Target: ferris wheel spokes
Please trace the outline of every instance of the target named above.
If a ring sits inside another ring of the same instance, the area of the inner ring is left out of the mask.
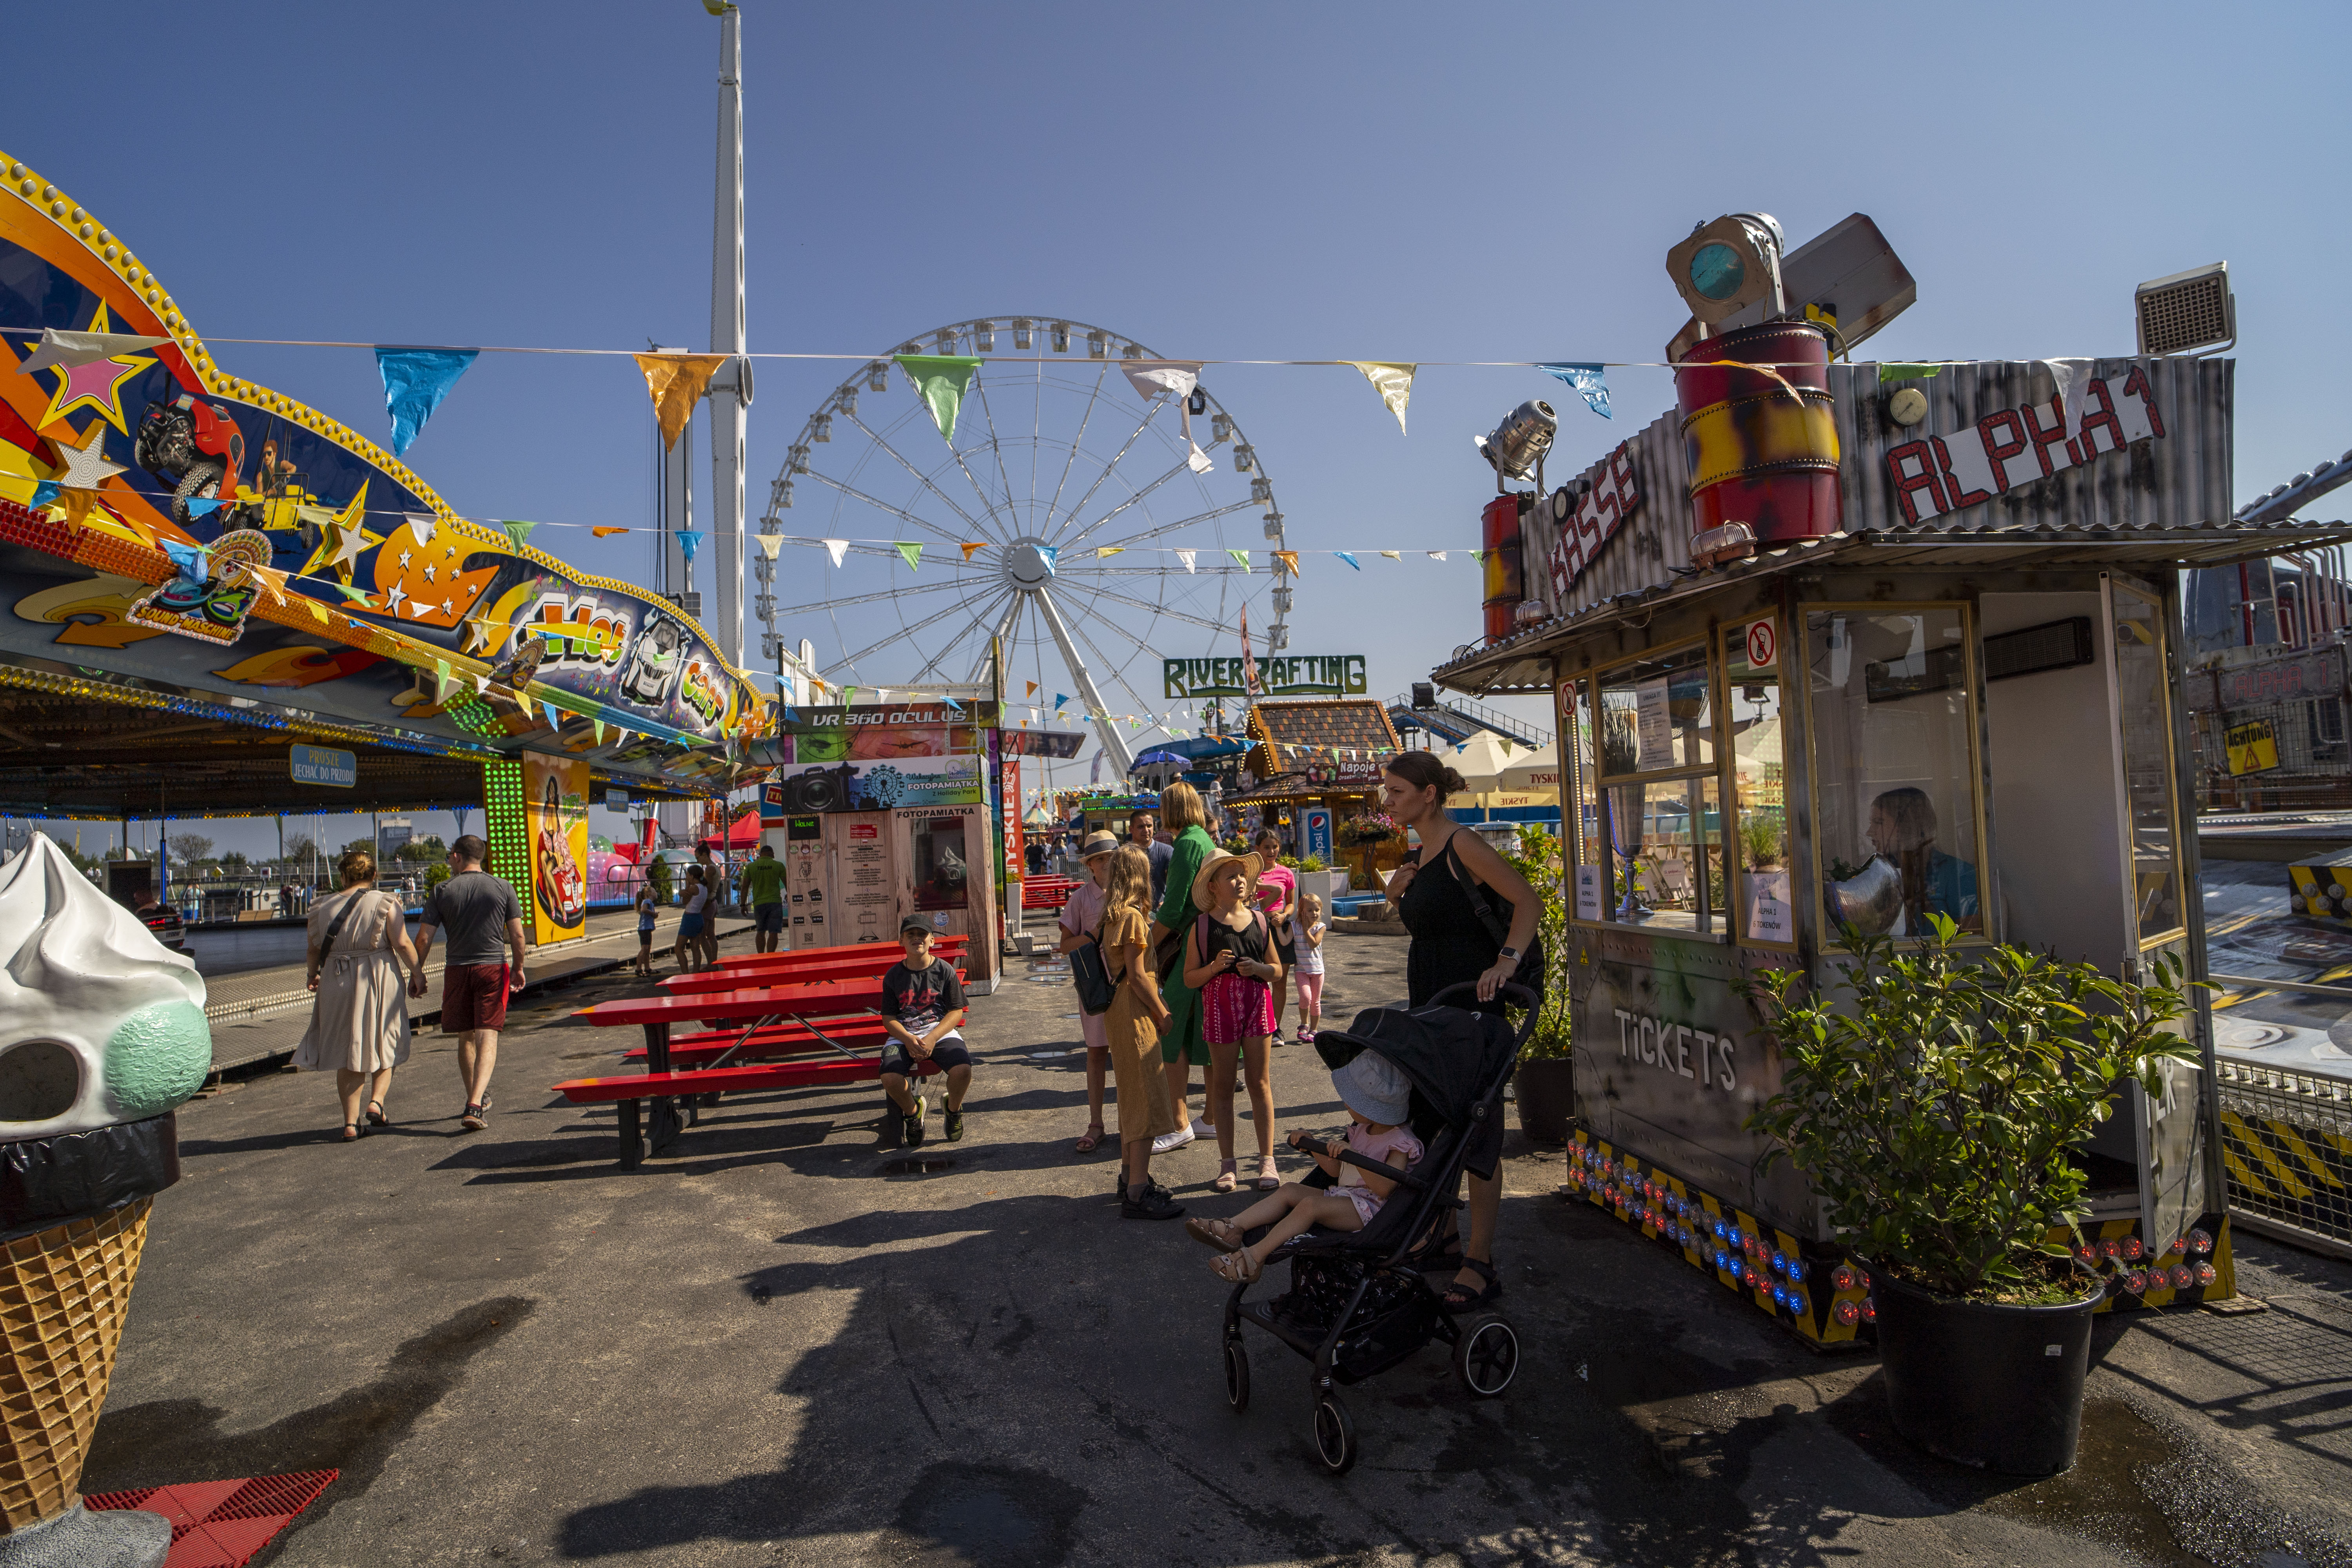
[[[1081,699],[1094,721],[1099,741],[1113,760],[1121,777],[1127,775],[1132,765],[1132,755],[1116,728],[1092,675],[1077,649],[1053,595],[1042,586],[1032,595],[1070,672]]]
[[[1142,437],[1156,418],[1161,407],[1170,399],[1160,397],[1153,399],[1147,408],[1143,418],[1097,476],[1084,495],[1071,507],[1062,521],[1055,525],[1054,540],[1058,542],[1061,535],[1086,510],[1095,495],[1116,469],[1137,440]]]
[[[812,469],[805,476],[852,499],[858,500],[917,527],[923,529],[951,543],[961,543],[955,534],[915,514],[870,496],[844,482]]]
[[[999,537],[975,519],[935,483],[869,426],[853,410],[845,412],[844,416],[892,458],[924,488],[938,497],[950,510],[993,540]],[[992,521],[995,515],[993,507],[988,505],[983,495],[982,501]],[[952,535],[930,524],[924,524],[951,540]],[[829,479],[825,481],[838,489],[847,488]],[[857,499],[868,500],[870,504],[884,505],[861,495]],[[885,506],[885,510],[898,512],[898,509]],[[819,478],[812,469],[809,477]],[[908,515],[903,512],[898,513],[902,516]]]

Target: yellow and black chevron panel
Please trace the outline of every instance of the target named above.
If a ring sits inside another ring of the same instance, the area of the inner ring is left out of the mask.
[[[2225,1092],[2221,1111],[2222,1152],[2233,1205],[2252,1213],[2344,1241],[2352,1241],[2352,1139],[2325,1127],[2263,1116]]]
[[[1569,1190],[1678,1251],[1684,1260],[1818,1346],[1828,1347],[1874,1339],[1874,1310],[1868,1275],[1832,1244],[1804,1242],[1580,1130],[1569,1146]],[[2205,1215],[2186,1235],[2152,1240],[2142,1236],[2138,1218],[2111,1219],[2084,1228],[2078,1255],[2085,1265],[2109,1278],[2112,1287],[2097,1311],[2222,1300],[2235,1295],[2227,1215]],[[2052,1243],[2074,1247],[2071,1232],[2052,1231]]]
[[[2288,866],[2289,910],[2299,916],[2340,924],[2352,924],[2352,865],[2319,864]]]

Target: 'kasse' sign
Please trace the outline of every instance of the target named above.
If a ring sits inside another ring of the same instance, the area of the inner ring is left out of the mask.
[[[1361,696],[1369,691],[1365,655],[1341,656],[1269,656],[1256,658],[1259,696]],[[1254,695],[1248,688],[1244,658],[1163,658],[1163,696],[1170,700]]]

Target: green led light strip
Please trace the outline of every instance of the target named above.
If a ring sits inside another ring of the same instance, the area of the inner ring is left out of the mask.
[[[520,760],[500,760],[483,763],[484,804],[490,872],[509,883],[526,912],[531,908],[530,841],[525,806],[524,768]]]

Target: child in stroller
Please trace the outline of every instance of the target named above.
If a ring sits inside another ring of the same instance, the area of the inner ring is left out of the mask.
[[[1236,1283],[1260,1279],[1265,1259],[1276,1249],[1314,1225],[1333,1232],[1354,1232],[1370,1224],[1397,1185],[1396,1178],[1340,1160],[1345,1150],[1388,1167],[1406,1172],[1423,1156],[1423,1145],[1404,1123],[1408,1115],[1411,1086],[1401,1071],[1384,1058],[1367,1050],[1333,1070],[1333,1083],[1351,1119],[1344,1142],[1318,1140],[1295,1130],[1287,1139],[1293,1147],[1309,1153],[1336,1184],[1328,1189],[1289,1183],[1228,1221],[1197,1218],[1186,1222],[1188,1234],[1221,1253],[1211,1265],[1223,1279]],[[1244,1245],[1246,1231],[1266,1226],[1264,1236],[1253,1245]]]
[[[1426,1148],[1409,1167],[1370,1158],[1349,1146],[1326,1150],[1335,1164],[1361,1171],[1370,1199],[1377,1177],[1389,1190],[1366,1215],[1349,1195],[1286,1199],[1276,1222],[1289,1228],[1288,1238],[1240,1237],[1256,1269],[1240,1264],[1224,1308],[1223,1367],[1228,1401],[1237,1413],[1249,1408],[1252,1378],[1243,1326],[1251,1324],[1311,1363],[1312,1429],[1318,1454],[1330,1474],[1345,1474],[1359,1456],[1354,1424],[1338,1391],[1393,1367],[1435,1341],[1452,1347],[1454,1373],[1472,1398],[1496,1398],[1515,1382],[1520,1346],[1507,1320],[1484,1306],[1457,1310],[1444,1294],[1443,1280],[1460,1262],[1445,1257],[1445,1217],[1463,1205],[1455,1194],[1468,1155],[1484,1129],[1503,1114],[1502,1089],[1538,1016],[1538,995],[1507,981],[1500,993],[1524,1013],[1517,1030],[1488,1013],[1468,1011],[1474,986],[1449,986],[1419,1008],[1378,1008],[1360,1014],[1347,1030],[1319,1030],[1313,1045],[1336,1079],[1367,1058],[1406,1080],[1406,1113],[1395,1122]],[[1248,1300],[1255,1283],[1287,1261],[1291,1287],[1270,1300]],[[1391,1123],[1393,1104],[1366,1105],[1369,1121]],[[1225,1234],[1213,1229],[1202,1238],[1223,1247]],[[1238,1218],[1257,1219],[1265,1203]],[[1353,1113],[1357,1099],[1342,1088]]]

